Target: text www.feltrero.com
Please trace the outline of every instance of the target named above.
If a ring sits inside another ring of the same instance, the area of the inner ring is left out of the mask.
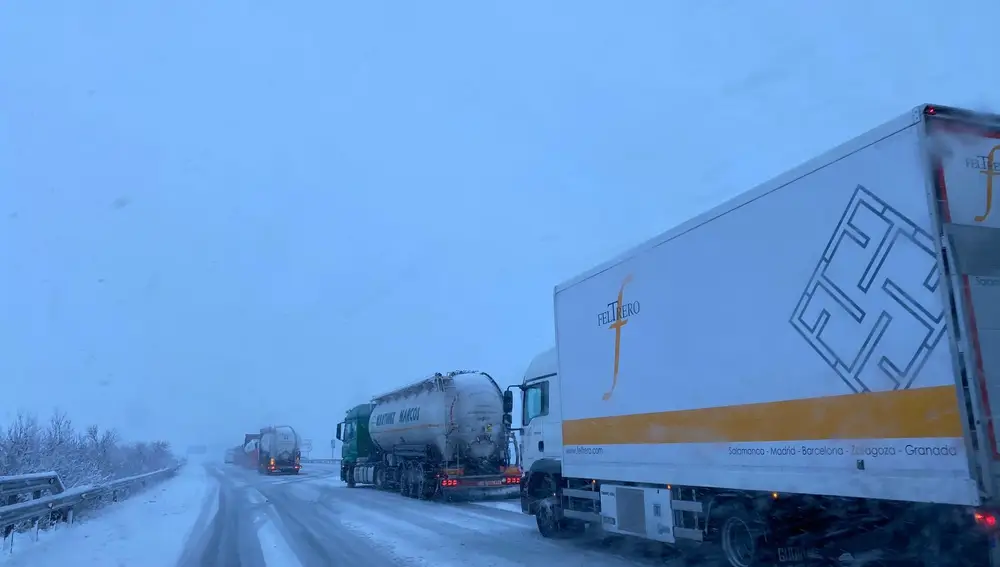
[[[566,447],[565,449],[567,454],[586,455],[599,455],[603,453],[604,449],[600,447],[572,446],[574,447]]]

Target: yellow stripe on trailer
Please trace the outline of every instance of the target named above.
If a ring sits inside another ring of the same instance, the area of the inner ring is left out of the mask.
[[[747,442],[779,442],[809,440],[930,438],[956,438],[964,436],[958,398],[955,386],[937,386],[916,389],[879,392],[719,407],[586,419],[567,420],[563,422],[563,441],[565,445],[621,445]]]

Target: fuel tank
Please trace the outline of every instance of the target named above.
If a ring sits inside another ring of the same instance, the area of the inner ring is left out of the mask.
[[[457,371],[446,374],[438,374],[377,397],[373,401],[375,405],[369,421],[370,437],[381,449],[388,452],[398,445],[423,445],[433,447],[443,460],[452,461],[460,457],[464,459],[500,459],[506,448],[507,434],[502,420],[503,412],[502,390],[487,373],[475,371]]]

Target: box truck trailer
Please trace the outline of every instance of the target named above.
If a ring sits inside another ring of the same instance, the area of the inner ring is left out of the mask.
[[[713,553],[730,565],[835,563],[891,556],[936,565],[1000,565],[995,556],[1000,490],[999,417],[994,409],[1000,402],[1000,213],[994,203],[995,179],[1000,173],[1000,116],[925,104],[606,263],[557,286],[554,291],[556,347],[533,360],[520,387],[523,398],[521,504],[546,538],[594,530],[678,545],[691,544],[694,553]]]

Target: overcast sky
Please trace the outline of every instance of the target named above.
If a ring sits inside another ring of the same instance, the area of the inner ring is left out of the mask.
[[[348,406],[434,371],[472,367],[489,371],[503,384],[517,382],[533,354],[553,344],[552,286],[923,101],[993,108],[1000,93],[993,71],[998,50],[975,18],[992,15],[991,2],[950,2],[946,18],[933,15],[940,4],[921,0],[815,2],[686,0],[635,2],[401,2],[137,0],[48,2],[36,0],[0,4],[0,418],[61,407],[77,422],[119,427],[128,437],[236,443],[265,422],[288,422],[323,447]]]

